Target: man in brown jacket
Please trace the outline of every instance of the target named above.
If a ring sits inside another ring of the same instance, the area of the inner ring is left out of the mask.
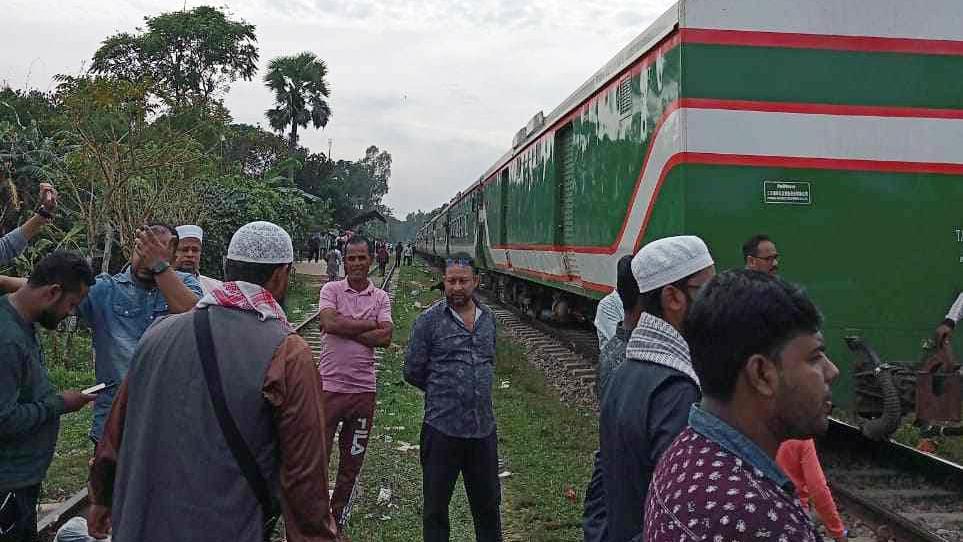
[[[217,416],[195,333],[195,319],[207,313],[224,402],[274,499],[279,499],[289,542],[325,542],[337,540],[337,529],[329,505],[321,387],[308,344],[288,325],[282,306],[294,257],[290,236],[277,225],[255,221],[237,230],[229,245],[224,285],[202,298],[194,311],[161,319],[142,337],[129,375],[120,388],[91,468],[89,533],[100,540],[113,530],[113,539],[143,542],[198,539],[262,542],[266,513],[233,453]]]

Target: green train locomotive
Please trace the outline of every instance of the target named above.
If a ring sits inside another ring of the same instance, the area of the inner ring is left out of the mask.
[[[511,149],[419,232],[416,243],[421,254],[440,258],[459,250],[473,254],[502,298],[546,319],[591,318],[595,301],[614,288],[616,261],[652,239],[690,233],[706,239],[720,269],[742,267],[741,243],[760,231],[771,235],[782,253],[781,274],[807,288],[825,312],[827,345],[843,376],[835,387],[838,402],[851,403],[854,383],[844,337],[860,337],[889,359],[919,359],[921,346],[952,302],[963,277],[963,8],[957,0],[932,0],[921,4],[896,0],[739,0],[682,0],[663,15],[548,115],[538,114],[514,137]]]

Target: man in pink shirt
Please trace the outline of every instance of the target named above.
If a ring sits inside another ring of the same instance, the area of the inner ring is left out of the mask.
[[[376,385],[374,362],[374,348],[389,345],[392,337],[391,302],[386,292],[374,286],[367,278],[372,260],[368,241],[364,237],[356,235],[348,239],[344,257],[345,279],[326,283],[321,290],[319,304],[321,329],[325,334],[319,368],[323,389],[323,399],[326,422],[326,448],[329,462],[335,432],[341,422],[339,437],[340,459],[336,483],[331,502],[331,508],[341,531],[350,511],[347,507],[357,476],[361,470],[375,407]]]

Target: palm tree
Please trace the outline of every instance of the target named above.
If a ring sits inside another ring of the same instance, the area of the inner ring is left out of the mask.
[[[299,127],[307,127],[310,122],[316,128],[324,128],[331,116],[331,110],[326,100],[331,94],[326,80],[327,70],[326,64],[311,52],[303,52],[297,55],[277,57],[270,62],[264,79],[266,86],[274,92],[276,107],[266,111],[270,126],[282,134],[290,126],[288,138],[289,156],[293,156],[297,148]],[[294,176],[293,165],[291,172],[292,181]]]

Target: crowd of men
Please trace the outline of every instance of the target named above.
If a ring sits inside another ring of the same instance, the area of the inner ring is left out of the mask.
[[[0,369],[0,542],[35,541],[39,493],[55,451],[60,417],[93,402],[88,518],[72,518],[57,535],[62,542],[104,540],[148,542],[193,539],[200,533],[217,533],[216,540],[262,541],[283,515],[287,541],[343,541],[376,412],[377,375],[374,348],[390,345],[394,331],[390,298],[367,278],[372,264],[386,264],[390,248],[354,234],[344,240],[319,296],[320,325],[326,338],[317,364],[306,341],[295,333],[283,309],[295,255],[290,235],[275,223],[251,222],[233,233],[223,267],[223,282],[200,274],[204,231],[196,225],[147,224],[138,231],[130,260],[120,273],[96,275],[87,260],[77,253],[57,250],[40,259],[28,278],[0,277]],[[708,245],[695,235],[661,238],[618,260],[616,290],[599,304],[596,323],[601,346],[598,381],[600,443],[586,496],[583,527],[586,541],[820,540],[809,511],[810,502],[835,541],[848,536],[825,484],[812,438],[826,432],[831,404],[830,385],[839,373],[824,351],[821,314],[805,292],[777,276],[780,256],[771,237],[757,234],[743,245],[745,268],[718,273]],[[443,298],[423,312],[413,324],[404,363],[404,379],[425,394],[420,446],[423,488],[423,540],[449,541],[449,505],[458,476],[463,478],[478,541],[502,540],[496,423],[492,401],[496,338],[495,316],[474,294],[480,280],[472,256],[459,252],[444,261]],[[53,329],[70,314],[77,314],[92,331],[97,389],[57,391],[50,382],[35,326]],[[56,213],[57,193],[51,185],[41,185],[37,214],[0,240],[0,265],[15,257]],[[963,311],[963,294],[936,331],[946,341]],[[335,486],[329,495],[328,468],[336,435],[340,452]],[[394,245],[396,264],[411,260],[411,246]]]

